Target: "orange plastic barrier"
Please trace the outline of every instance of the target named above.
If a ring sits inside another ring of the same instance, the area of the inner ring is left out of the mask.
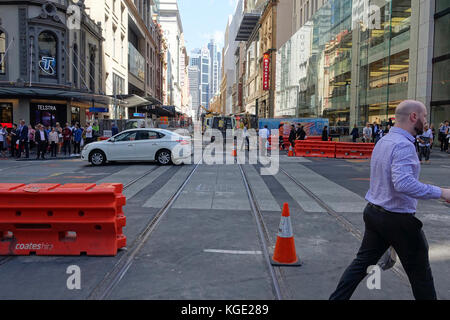
[[[375,145],[367,143],[336,143],[336,158],[341,159],[370,159],[372,155]]]
[[[322,137],[320,136],[309,136],[305,139],[307,140],[312,141],[322,141]]]
[[[126,238],[121,229],[126,226],[126,219],[122,209],[126,202],[121,184],[69,184],[65,185],[53,184],[35,184],[31,185],[17,184],[0,184],[0,255],[28,255],[35,254],[39,256],[76,256],[84,254],[91,256],[115,256],[119,249],[126,246]]]
[[[305,140],[301,141],[297,139],[295,147],[295,155],[298,157],[314,157],[331,158],[335,158],[336,150],[336,142],[311,141]]]

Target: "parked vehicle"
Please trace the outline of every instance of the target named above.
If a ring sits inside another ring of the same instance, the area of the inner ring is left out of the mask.
[[[191,138],[179,135],[179,134],[163,129],[154,129],[140,128],[125,131],[105,141],[90,143],[83,148],[81,159],[85,161],[89,161],[92,165],[97,166],[103,165],[109,161],[156,161],[161,165],[167,165],[172,163],[179,166],[191,157]]]

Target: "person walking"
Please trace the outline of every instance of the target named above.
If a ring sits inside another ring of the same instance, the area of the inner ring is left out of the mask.
[[[35,140],[37,145],[37,157],[36,159],[42,158],[42,160],[45,160],[45,155],[48,143],[48,136],[45,130],[44,129],[43,125],[39,124],[37,127],[38,129],[36,132],[35,136]]]
[[[328,132],[328,126],[325,126],[323,131],[322,134],[322,141],[327,142],[329,141]]]
[[[264,128],[259,131],[260,143],[260,150],[267,150],[268,148],[268,139],[270,135],[270,132],[267,125],[265,125]]]
[[[371,141],[373,131],[369,122],[366,126],[363,130],[363,138],[365,143],[370,143]]]
[[[28,142],[29,138],[28,133],[28,126],[26,126],[25,121],[21,119],[20,123],[19,132],[18,137],[19,135],[19,149],[18,158],[21,158],[22,152],[25,151],[25,155],[26,159],[29,159],[29,146]]]
[[[10,155],[13,159],[15,157],[17,152],[16,148],[18,139],[18,128],[17,124],[14,123],[12,127],[12,129],[10,133]]]
[[[430,150],[433,150],[433,147],[436,135],[436,130],[434,124],[431,124],[430,127],[431,132],[432,130],[433,139],[433,143],[431,143]]]
[[[68,153],[69,157],[71,154],[71,146],[72,136],[72,132],[70,128],[68,123],[66,123],[65,127],[62,132],[63,138],[63,146],[64,154],[66,157]]]
[[[439,129],[439,140],[441,143],[441,152],[448,150],[448,139],[447,142],[447,148],[446,145],[446,136],[448,131],[449,125],[449,121],[444,121],[446,122],[442,123]]]
[[[280,124],[278,129],[279,133],[279,148],[280,150],[284,150],[285,149],[284,144],[284,124]]]
[[[296,129],[295,131],[295,126],[293,125],[291,125],[291,129],[289,137],[289,142],[290,142],[293,149],[295,149],[295,142],[297,138]]]
[[[115,122],[114,122],[112,126],[112,135],[113,137],[119,133],[119,130]]]
[[[83,132],[77,123],[73,131],[74,150],[74,154],[75,156],[79,156],[81,153],[81,146],[82,134]]]
[[[54,127],[53,127],[50,133],[48,134],[49,138],[50,149],[51,153],[51,157],[56,158],[57,154],[57,147],[59,140],[59,138],[58,133]]]
[[[423,158],[425,158],[425,162],[426,164],[430,164],[429,158],[430,160],[431,147],[434,138],[432,132],[432,130],[427,126],[429,125],[425,125],[424,128],[424,133],[421,135],[417,137],[417,139],[419,146],[419,159],[421,164],[423,164]]]
[[[355,124],[353,129],[351,133],[353,143],[356,143],[358,138],[359,138],[359,130],[356,124]]]
[[[420,165],[414,146],[415,136],[424,129],[427,117],[427,109],[421,102],[409,100],[401,102],[396,109],[396,125],[391,130],[375,147],[371,162],[371,177],[370,188],[365,199],[369,202],[364,212],[365,232],[361,247],[356,258],[343,274],[335,292],[331,295],[330,300],[347,300],[351,298],[358,285],[367,275],[367,271],[370,266],[375,266],[385,252],[392,246],[397,253],[408,276],[414,296],[418,300],[433,300],[437,298],[431,269],[429,261],[429,250],[422,223],[415,216],[417,209],[418,199],[440,199],[450,201],[450,189],[444,189],[419,182]]]
[[[6,157],[5,151],[7,150],[7,132],[5,128],[0,124],[0,153],[2,157]]]
[[[28,125],[28,131],[29,147],[30,151],[34,149],[35,145],[35,134],[36,130],[30,125]]]
[[[296,139],[299,140],[304,141],[306,138],[306,133],[303,126],[300,124],[298,124],[297,127],[296,135]]]
[[[86,126],[85,134],[86,136],[86,141],[85,145],[86,145],[92,142],[93,136],[93,129],[89,122],[88,122]]]

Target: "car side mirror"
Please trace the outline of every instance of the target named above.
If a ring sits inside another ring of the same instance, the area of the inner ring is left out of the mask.
[[[115,142],[115,138],[113,137],[109,139],[109,143],[110,142],[114,143]]]

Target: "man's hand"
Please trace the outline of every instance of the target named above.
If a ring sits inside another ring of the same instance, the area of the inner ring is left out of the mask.
[[[442,199],[448,202],[450,202],[450,189],[442,189]]]

